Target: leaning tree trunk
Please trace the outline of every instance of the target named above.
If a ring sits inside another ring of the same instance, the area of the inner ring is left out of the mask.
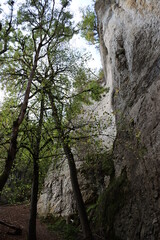
[[[77,208],[80,219],[81,224],[84,237],[87,240],[91,240],[93,239],[89,223],[88,217],[86,211],[85,206],[80,189],[77,176],[77,171],[73,154],[71,148],[68,143],[67,138],[64,134],[60,119],[59,120],[58,112],[51,93],[48,93],[49,98],[51,103],[52,111],[52,113],[56,127],[59,133],[60,140],[61,140],[64,152],[67,158],[69,167],[70,173],[71,182],[74,196],[77,204]]]
[[[13,123],[11,138],[9,147],[8,152],[7,158],[5,164],[5,166],[3,172],[0,176],[0,194],[5,184],[6,183],[10,173],[16,155],[17,149],[17,140],[19,129],[20,126],[24,119],[26,111],[28,104],[29,96],[31,88],[32,81],[34,76],[37,65],[39,55],[42,45],[42,43],[40,43],[35,56],[34,63],[33,67],[31,71],[26,90],[20,112],[18,118]]]
[[[73,154],[72,153],[71,149],[67,142],[63,142],[63,148],[68,161],[68,162],[70,173],[71,182],[74,195],[77,205],[78,213],[79,215],[82,228],[82,229],[85,239],[90,240],[92,240],[92,235],[89,223],[88,218],[86,211],[84,202],[82,196],[79,186],[77,175],[77,171]]]
[[[40,113],[39,122],[37,129],[36,136],[36,142],[35,149],[32,150],[34,151],[33,158],[34,169],[33,172],[33,181],[32,186],[31,201],[30,214],[29,227],[28,236],[28,240],[36,240],[36,226],[37,208],[38,195],[39,183],[39,162],[40,146],[42,130],[43,121],[44,107],[44,97],[42,96]]]

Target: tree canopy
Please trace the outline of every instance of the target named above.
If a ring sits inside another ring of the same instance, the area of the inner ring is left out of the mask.
[[[69,8],[70,0],[62,0],[57,2],[53,0],[25,0],[17,10],[17,15],[12,26],[12,18],[14,2],[9,2],[11,9],[11,14],[4,31],[0,31],[2,38],[1,44],[0,61],[1,66],[0,71],[1,83],[7,92],[7,96],[1,110],[0,120],[1,132],[2,137],[0,141],[0,161],[4,163],[0,169],[0,193],[8,179],[10,173],[17,174],[16,179],[24,177],[23,171],[27,171],[31,174],[31,168],[27,166],[33,167],[33,179],[31,208],[30,229],[29,239],[36,239],[35,229],[33,229],[36,219],[36,211],[39,182],[43,181],[43,177],[39,179],[40,173],[44,176],[46,172],[47,167],[54,156],[59,156],[60,153],[66,156],[69,165],[72,185],[76,200],[83,231],[85,237],[92,238],[86,212],[78,183],[74,154],[73,154],[77,140],[90,138],[98,133],[96,128],[99,124],[90,115],[89,119],[86,114],[87,110],[84,106],[90,105],[95,101],[99,101],[103,92],[107,90],[102,87],[98,82],[98,78],[87,66],[87,56],[71,49],[69,42],[73,35],[77,33],[77,27],[74,26]],[[86,12],[87,16],[83,16],[83,27],[84,33],[91,42],[95,41],[95,35],[90,33],[95,27],[95,20],[94,15],[88,7]],[[22,167],[15,171],[15,167],[22,165]],[[9,182],[9,186],[13,189],[13,183]]]
[[[97,18],[94,7],[95,1],[93,1],[93,6],[88,6],[80,11],[82,11],[82,19],[80,23],[79,24],[80,30],[82,37],[86,39],[89,44],[93,44],[98,46],[99,43],[98,28],[97,24],[98,26]]]

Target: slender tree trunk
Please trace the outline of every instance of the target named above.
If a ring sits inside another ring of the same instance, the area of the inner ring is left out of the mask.
[[[39,183],[39,163],[40,145],[42,129],[43,122],[44,106],[44,100],[43,96],[42,96],[40,112],[39,124],[38,125],[36,136],[37,136],[36,140],[36,144],[34,149],[33,150],[34,153],[33,158],[34,169],[33,172],[33,179],[31,197],[30,216],[29,225],[28,236],[28,240],[36,240],[36,226],[37,208],[38,195]]]
[[[28,101],[31,88],[32,81],[34,76],[37,65],[39,55],[42,45],[42,43],[40,43],[35,56],[33,68],[32,68],[29,79],[28,78],[28,83],[24,97],[24,98],[19,115],[17,119],[13,123],[11,138],[7,156],[3,173],[0,176],[0,195],[3,188],[4,186],[7,181],[8,178],[16,155],[17,147],[17,140],[19,129],[20,126],[24,119],[26,111],[28,105]]]
[[[38,193],[39,177],[39,170],[38,159],[35,159],[38,157],[35,157],[34,162],[34,170],[33,175],[34,173],[32,187],[31,199],[30,216],[29,225],[28,240],[36,240],[36,225],[37,209]]]
[[[86,211],[85,206],[80,189],[77,176],[77,171],[73,154],[71,149],[68,143],[67,138],[68,137],[65,137],[62,127],[58,114],[58,112],[51,93],[48,93],[51,104],[52,109],[52,113],[55,123],[56,126],[59,133],[60,140],[61,140],[64,152],[67,158],[69,167],[70,173],[71,182],[75,199],[77,204],[78,213],[79,215],[83,233],[85,239],[87,240],[91,240],[93,239],[89,223],[88,217]]]
[[[92,235],[89,223],[88,218],[86,211],[84,202],[82,196],[79,186],[77,175],[77,171],[73,154],[69,145],[65,142],[63,142],[63,148],[68,161],[69,168],[70,172],[71,183],[72,185],[73,191],[77,205],[78,213],[79,215],[82,228],[82,229],[85,239],[89,240],[93,240]]]

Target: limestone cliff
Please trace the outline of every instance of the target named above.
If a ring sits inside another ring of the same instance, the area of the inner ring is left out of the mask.
[[[115,234],[119,239],[128,240],[136,240],[140,239],[147,240],[160,240],[160,136],[160,0],[98,0],[96,3],[96,10],[98,18],[99,29],[101,49],[101,53],[106,80],[112,89],[112,104],[116,116],[117,136],[114,145],[114,157],[115,173],[116,177],[120,176],[122,171],[126,171],[129,187],[124,206],[117,210],[112,228],[114,228]]]
[[[86,119],[92,119],[93,116],[93,122],[100,121],[101,125],[100,131],[98,130],[99,137],[98,138],[102,146],[96,150],[97,141],[95,144],[92,138],[91,143],[83,142],[77,142],[77,145],[74,149],[75,154],[74,155],[76,161],[76,165],[78,173],[78,177],[79,183],[85,204],[94,204],[98,196],[109,183],[110,177],[111,172],[113,167],[109,157],[108,162],[106,159],[105,152],[109,153],[112,148],[116,133],[115,122],[115,117],[112,113],[110,98],[110,90],[99,102],[95,102],[93,105],[84,107],[85,113],[76,120],[81,123],[86,121]],[[59,159],[57,164],[53,158],[53,163],[50,167],[45,180],[44,187],[41,193],[38,204],[38,213],[42,216],[46,216],[50,214],[57,216],[67,217],[76,213],[76,205],[73,194],[70,178],[69,170],[67,162],[64,156],[63,159]],[[105,164],[105,167],[101,166]],[[107,167],[107,170],[103,169]],[[109,165],[106,167],[107,163]]]

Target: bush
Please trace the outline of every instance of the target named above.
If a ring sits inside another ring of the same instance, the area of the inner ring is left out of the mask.
[[[54,232],[58,234],[58,235],[62,237],[62,239],[69,240],[74,240],[78,238],[78,233],[79,231],[78,226],[74,225],[74,223],[69,223],[67,224],[65,219],[61,217],[55,217],[51,215],[50,215],[46,217],[48,218],[42,219],[43,222],[47,224],[49,230]]]

